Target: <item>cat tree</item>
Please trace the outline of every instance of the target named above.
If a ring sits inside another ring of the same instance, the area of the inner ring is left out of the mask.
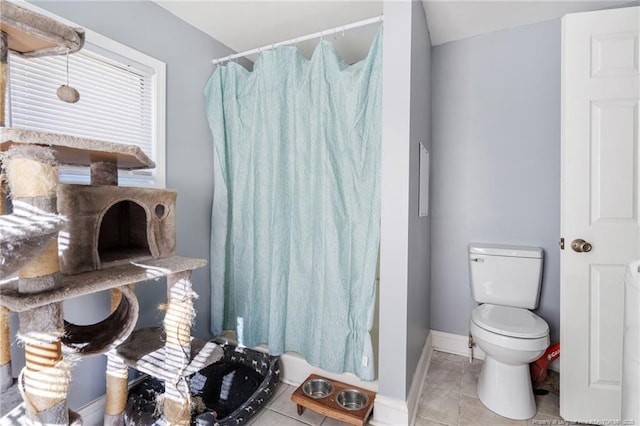
[[[186,377],[221,358],[223,350],[212,342],[202,342],[189,335],[194,315],[191,271],[206,264],[205,260],[176,257],[175,226],[175,191],[151,188],[127,188],[117,186],[119,169],[154,168],[154,164],[138,147],[51,133],[4,127],[4,104],[7,82],[7,54],[9,50],[27,57],[74,53],[84,45],[84,33],[49,18],[0,0],[0,152],[13,212],[5,214],[3,201],[0,206],[0,281],[17,272],[18,276],[0,286],[0,416],[28,416],[33,424],[81,424],[81,418],[67,408],[67,396],[74,358],[104,353],[108,357],[105,425],[124,425],[129,366],[164,380],[163,415],[170,425],[189,425],[191,416],[190,395]],[[133,332],[138,316],[138,302],[132,288],[134,283],[158,279],[166,276],[168,302],[162,329],[144,329]],[[101,322],[90,325],[75,325],[64,320],[63,300],[111,290],[111,314]],[[16,383],[12,376],[8,319],[10,310],[19,315],[19,337],[25,349],[25,365]],[[90,167],[92,185],[65,185],[58,182],[58,164]],[[25,404],[13,407],[19,401],[18,393]]]

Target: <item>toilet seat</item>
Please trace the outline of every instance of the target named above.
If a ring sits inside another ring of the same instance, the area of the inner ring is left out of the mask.
[[[482,329],[505,336],[526,339],[535,339],[548,336],[549,332],[549,326],[544,320],[527,309],[488,304],[483,304],[472,310],[472,322]]]

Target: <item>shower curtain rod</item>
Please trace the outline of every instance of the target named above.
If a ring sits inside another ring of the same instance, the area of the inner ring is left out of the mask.
[[[357,28],[377,23],[383,21],[383,15],[376,17],[363,20],[326,30],[293,38],[291,39],[274,43],[242,52],[212,60],[214,65],[237,58],[246,57],[250,55],[273,49],[282,45],[289,45],[304,41],[323,37],[329,35],[335,34]]]

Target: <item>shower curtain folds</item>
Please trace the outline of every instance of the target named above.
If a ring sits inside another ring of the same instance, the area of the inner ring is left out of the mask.
[[[272,354],[295,351],[303,355],[309,363],[331,372],[351,372],[364,380],[374,380],[372,344],[369,333],[373,322],[376,266],[380,234],[380,182],[382,34],[380,29],[365,60],[348,67],[328,41],[321,41],[309,61],[292,46],[284,46],[262,53],[250,72],[234,62],[218,67],[205,87],[206,107],[214,144],[214,186],[211,241],[212,331],[217,335],[224,329],[236,330],[240,343],[250,347],[266,342]]]

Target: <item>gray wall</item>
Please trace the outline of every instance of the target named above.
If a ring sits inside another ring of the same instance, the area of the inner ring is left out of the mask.
[[[432,83],[433,87],[432,220],[431,329],[466,335],[471,311],[475,304],[470,295],[466,246],[470,241],[540,246],[546,252],[540,305],[537,311],[550,325],[552,342],[559,340],[559,278],[560,191],[560,20],[553,20],[436,46],[433,50]]]
[[[384,28],[382,147],[380,282],[380,320],[379,377],[379,395],[401,401],[407,400],[413,377],[429,328],[429,218],[418,218],[419,141],[430,146],[430,125],[429,121],[431,49],[425,16],[421,1],[399,2],[385,1],[384,6],[385,23]],[[385,418],[385,410],[374,410],[375,419],[383,423],[395,420]]]
[[[411,43],[412,3],[384,1],[383,86],[381,166],[381,212],[379,334],[380,344],[379,349],[379,395],[404,401],[407,394],[407,304],[408,286],[409,172],[410,144],[410,114],[411,82],[409,78],[411,67]],[[380,418],[382,410],[376,409],[373,417],[385,424],[387,419]]]
[[[183,256],[209,259],[210,208],[213,188],[212,165],[213,153],[210,134],[204,110],[203,88],[214,68],[210,59],[230,54],[230,50],[207,35],[197,30],[150,1],[123,2],[109,1],[48,1],[33,3],[78,24],[165,62],[167,66],[167,120],[166,129],[167,151],[167,187],[178,190],[177,209],[177,231],[178,253]],[[104,394],[104,356],[95,356],[82,361],[74,370],[69,400],[71,407],[78,408]],[[108,313],[108,293],[73,300],[65,304],[65,315],[74,321],[87,324],[103,319]],[[210,292],[208,267],[195,271],[193,278],[194,288],[200,296],[194,303],[198,314],[194,326],[194,335],[204,339],[212,338],[209,331]],[[157,304],[165,301],[164,281],[160,283],[145,283],[137,286],[136,291],[141,307],[139,326],[155,325],[162,321],[163,315],[157,309]],[[14,371],[21,367],[21,350],[15,349]]]
[[[420,152],[419,143],[423,144],[427,150],[431,151],[431,43],[425,13],[421,2],[413,2],[411,33],[411,64],[410,135],[409,182],[408,275],[407,310],[407,368],[408,374],[407,387],[408,391],[429,331],[430,243],[430,217],[418,217],[420,173],[419,166]]]

